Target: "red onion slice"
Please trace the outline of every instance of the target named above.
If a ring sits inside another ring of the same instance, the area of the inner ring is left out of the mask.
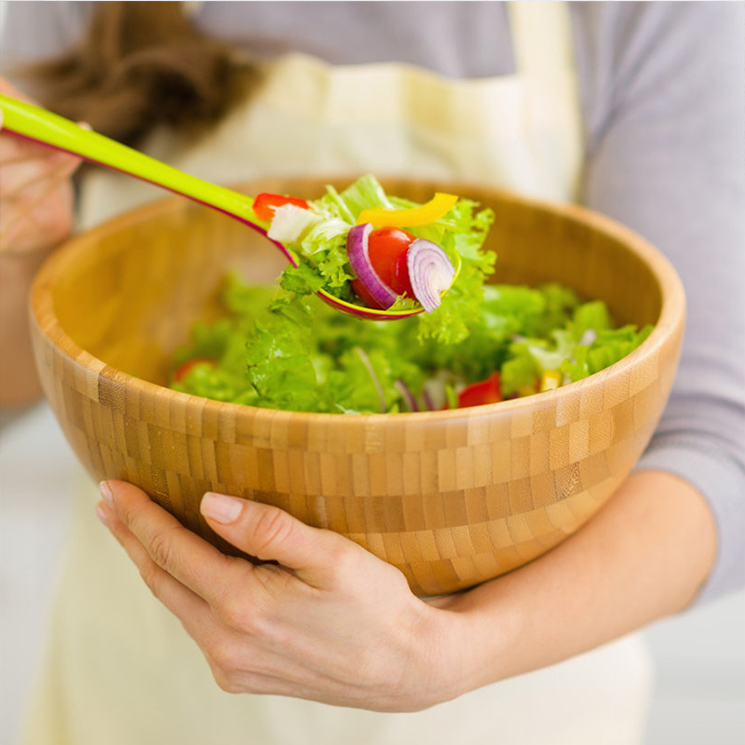
[[[392,289],[382,281],[372,265],[369,256],[368,238],[373,229],[372,223],[364,223],[350,229],[347,236],[347,252],[350,263],[358,278],[381,308],[386,309],[394,304],[398,296]]]
[[[429,390],[425,388],[422,393],[423,402],[427,410],[433,411],[437,408],[434,402],[434,400]]]
[[[430,241],[423,239],[415,239],[410,245],[407,251],[407,265],[412,288],[416,299],[428,313],[436,309],[441,303],[441,293],[450,288],[455,276],[455,268],[447,255],[441,247]]]
[[[401,393],[407,408],[408,412],[417,412],[419,409],[416,399],[411,390],[402,379],[397,379],[394,383],[395,388]]]

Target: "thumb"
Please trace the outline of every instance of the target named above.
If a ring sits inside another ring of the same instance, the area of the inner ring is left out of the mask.
[[[275,561],[285,567],[294,571],[299,578],[312,585],[323,584],[324,578],[329,578],[329,568],[336,564],[335,558],[343,551],[364,551],[358,545],[333,532],[309,526],[279,508],[250,500],[208,492],[202,499],[199,509],[213,530],[233,545],[248,554],[264,561]]]

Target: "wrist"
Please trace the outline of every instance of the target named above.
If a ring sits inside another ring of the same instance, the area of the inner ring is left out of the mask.
[[[506,669],[502,672],[504,659],[522,627],[517,608],[499,608],[495,597],[491,598],[488,608],[484,606],[477,594],[473,590],[451,595],[426,599],[427,615],[417,637],[417,659],[424,661],[427,669],[409,677],[427,687],[418,691],[421,700],[419,708],[425,708],[452,700],[471,691],[511,675]]]
[[[633,474],[590,522],[551,551],[523,567],[459,595],[432,601],[438,608],[461,619],[464,627],[450,644],[461,642],[462,668],[458,671],[462,692],[557,663],[630,633],[653,621],[686,608],[710,572],[716,549],[716,532],[712,516],[703,497],[690,485],[667,473],[650,471]]]
[[[59,241],[34,246],[33,248],[19,247],[13,244],[7,244],[0,246],[0,285],[3,295],[13,294],[15,300],[20,296],[25,300],[38,270],[59,244]]]
[[[403,671],[407,690],[405,695],[408,700],[407,711],[416,711],[423,710],[456,698],[468,689],[464,687],[463,676],[464,660],[461,655],[463,619],[456,613],[432,607],[426,603],[422,603],[422,616],[420,622],[414,627],[412,637],[411,668]]]
[[[431,600],[438,610],[438,622],[443,628],[441,635],[446,648],[446,668],[444,672],[451,687],[449,698],[454,698],[486,685],[508,678],[523,671],[511,665],[512,651],[518,647],[528,625],[524,605],[512,602],[502,577],[467,591]]]
[[[30,336],[28,309],[29,293],[37,271],[54,248],[25,251],[0,251],[0,406],[24,406],[38,399],[42,392],[36,373]]]

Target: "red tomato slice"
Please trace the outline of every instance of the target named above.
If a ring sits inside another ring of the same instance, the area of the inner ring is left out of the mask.
[[[400,295],[407,294],[409,298],[414,296],[409,277],[406,257],[406,253],[410,244],[416,238],[410,233],[397,227],[384,227],[373,230],[370,234],[368,240],[368,254],[373,267],[382,281],[396,293]]]
[[[268,193],[261,193],[255,199],[253,205],[253,210],[259,220],[268,222],[272,220],[275,212],[278,207],[291,204],[308,210],[309,206],[308,201],[298,198]]]
[[[487,379],[470,385],[458,394],[458,407],[462,408],[500,402],[502,398],[499,373],[495,372]]]
[[[368,307],[376,309],[384,309],[375,299],[370,293],[360,279],[353,279],[351,283],[352,288],[356,294]]]
[[[214,367],[216,362],[213,359],[201,357],[197,357],[187,361],[180,366],[174,373],[173,378],[175,382],[180,382],[190,370],[198,364],[207,363]]]

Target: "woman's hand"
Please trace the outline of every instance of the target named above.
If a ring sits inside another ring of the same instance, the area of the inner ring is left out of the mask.
[[[189,531],[133,485],[109,481],[98,513],[127,551],[155,595],[178,617],[205,654],[219,684],[227,690],[283,694],[334,704],[389,711],[415,711],[490,683],[554,664],[613,640],[688,605],[711,569],[716,550],[716,527],[707,503],[692,486],[665,472],[643,471],[629,476],[606,506],[588,524],[557,547],[527,565],[474,589],[425,603],[412,595],[401,574],[352,542],[333,533],[308,527],[281,510],[249,501],[206,495],[200,508],[213,529],[231,543],[254,556],[280,564],[258,566],[225,555]]]
[[[74,195],[71,177],[81,161],[77,158],[2,132],[2,113],[0,109],[0,406],[15,406],[30,403],[40,396],[41,390],[35,370],[26,309],[31,285],[41,264],[58,243],[68,236],[73,226]],[[0,78],[0,93],[22,100],[27,100],[6,81]]]
[[[432,607],[413,595],[401,573],[354,543],[332,532],[309,527],[279,509],[251,501],[206,494],[200,508],[209,525],[222,537],[250,555],[279,563],[256,566],[245,560],[227,556],[187,529],[134,485],[111,480],[103,484],[99,516],[130,555],[153,594],[177,616],[204,653],[218,684],[226,691],[288,695],[338,705],[384,711],[415,711],[463,693],[456,658],[459,615]]]
[[[21,254],[52,248],[71,232],[73,221],[73,189],[71,177],[80,162],[79,158],[14,136],[2,131],[2,113],[0,110],[0,251]],[[6,81],[0,78],[0,93],[20,100],[29,101]]]

